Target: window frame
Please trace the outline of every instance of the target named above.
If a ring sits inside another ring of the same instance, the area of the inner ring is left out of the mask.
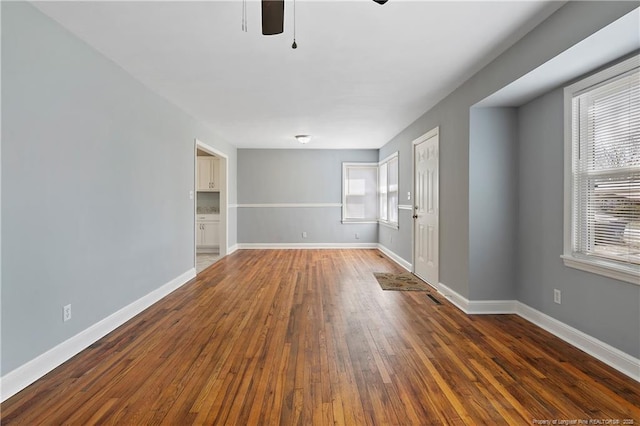
[[[377,217],[378,215],[378,201],[379,197],[378,192],[378,163],[370,162],[342,162],[342,224],[350,223],[348,224],[359,223],[378,223]],[[347,217],[347,197],[356,194],[348,194],[347,187],[347,182],[348,170],[352,168],[375,169],[376,173],[375,189],[376,199],[376,212],[374,217],[368,218],[357,218]]]
[[[399,230],[399,155],[397,151],[392,154],[381,161],[376,163],[370,162],[342,162],[342,223],[375,223]],[[347,209],[348,205],[347,198],[353,194],[348,194],[347,181],[348,171],[352,168],[358,168],[375,169],[376,173],[376,180],[375,184],[376,196],[376,211],[375,218],[355,218],[347,216]],[[394,179],[396,183],[393,189],[389,177],[389,165],[393,162],[397,163],[395,164],[396,175]],[[384,166],[387,170],[385,187],[383,192],[380,181],[381,171]],[[384,218],[381,217],[381,209],[382,195],[384,193],[387,216]],[[395,212],[395,221],[389,219],[389,214],[393,209]],[[395,194],[395,206],[392,205],[393,197],[389,197],[389,194]]]
[[[399,229],[399,152],[395,152],[379,162],[379,171],[384,165],[386,168],[386,179],[385,192],[386,216],[384,219],[380,214],[380,208],[379,206],[379,213],[378,222],[383,225],[395,229]],[[390,167],[391,162],[396,162],[396,174],[395,178],[396,184],[396,188],[392,189]],[[394,209],[392,209],[391,202],[392,198],[389,194],[396,194],[395,200],[396,200]],[[392,210],[395,210],[395,221],[389,219]],[[379,189],[378,201],[380,206],[381,200],[380,194],[381,190]],[[380,182],[378,182],[378,188],[382,188]]]
[[[600,257],[591,256],[573,251],[574,228],[574,176],[573,168],[574,162],[574,144],[573,99],[580,94],[597,87],[616,77],[629,72],[640,67],[640,55],[636,55],[565,87],[564,92],[564,237],[562,258],[565,266],[616,279],[634,284],[640,285],[640,265],[612,260]]]

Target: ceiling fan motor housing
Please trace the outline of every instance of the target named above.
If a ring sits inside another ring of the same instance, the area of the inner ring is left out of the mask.
[[[284,25],[284,0],[261,0],[262,18],[262,35],[274,35],[283,33]],[[384,4],[389,0],[373,0],[380,5]]]
[[[283,33],[284,19],[284,0],[262,0],[261,4],[262,12],[262,31],[263,35],[274,35]]]

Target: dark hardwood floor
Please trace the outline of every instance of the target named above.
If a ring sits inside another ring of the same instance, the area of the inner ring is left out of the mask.
[[[512,315],[467,316],[434,291],[432,295],[443,303],[439,306],[423,292],[382,292],[372,272],[401,272],[400,268],[375,250],[258,250],[237,252],[215,263],[198,277],[2,404],[1,424],[140,425],[152,424],[305,425],[371,425],[486,424],[529,425],[537,421],[592,421],[585,424],[640,424],[640,384],[522,319]]]

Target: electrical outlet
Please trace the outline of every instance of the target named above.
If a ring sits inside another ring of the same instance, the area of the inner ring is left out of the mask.
[[[71,304],[70,304],[63,306],[63,321],[65,322],[70,320],[71,318]]]
[[[554,302],[557,304],[561,304],[561,291],[557,289],[554,289]]]
[[[306,232],[302,232],[302,238],[307,238],[307,233]]]

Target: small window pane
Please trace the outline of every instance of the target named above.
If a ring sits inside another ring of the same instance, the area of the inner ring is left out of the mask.
[[[389,161],[388,166],[388,218],[389,222],[396,223],[398,222],[398,190],[399,192],[398,183],[398,157],[396,156]]]
[[[387,204],[387,163],[385,163],[380,165],[379,172],[379,218],[385,221],[388,219],[387,214],[388,205]]]

